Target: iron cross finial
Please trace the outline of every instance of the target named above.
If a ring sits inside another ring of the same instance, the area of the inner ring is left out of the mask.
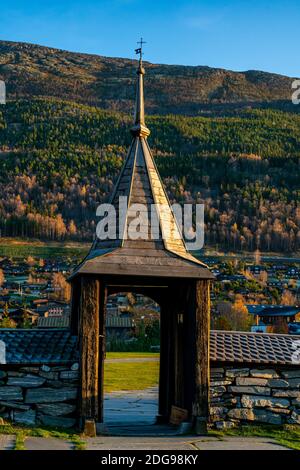
[[[135,53],[138,54],[140,54],[140,61],[142,61],[143,51],[143,44],[146,44],[145,40],[144,42],[142,37],[141,36],[140,42],[139,40],[137,43],[139,46],[139,48],[135,49]]]

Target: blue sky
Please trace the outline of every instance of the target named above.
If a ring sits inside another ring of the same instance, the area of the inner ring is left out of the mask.
[[[300,42],[299,38],[300,18],[299,0],[171,0],[50,0],[15,0],[11,2],[1,2],[1,39],[6,40],[30,42],[75,51],[118,57],[133,57],[137,39],[142,35],[147,42],[145,49],[145,59],[157,63],[196,65],[205,65],[237,70],[257,69],[300,77]]]

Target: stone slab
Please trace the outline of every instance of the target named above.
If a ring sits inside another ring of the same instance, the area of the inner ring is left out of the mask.
[[[44,414],[52,416],[58,416],[67,415],[74,412],[76,408],[75,403],[74,405],[67,403],[59,403],[51,404],[53,403],[48,403],[46,404],[38,404],[37,407],[38,411],[42,412]]]
[[[13,450],[15,445],[15,442],[16,440],[14,435],[8,435],[0,434],[0,451],[3,450]]]
[[[227,369],[226,372],[226,378],[228,377],[232,378],[237,377],[245,377],[249,376],[249,369],[247,368],[240,368],[238,369]]]
[[[221,440],[209,441],[194,441],[193,445],[194,444],[197,449],[202,450],[250,450],[254,451],[261,450],[286,450],[288,449],[280,445],[274,440],[267,438],[251,437],[253,438],[239,437],[226,437]]]
[[[284,408],[288,408],[290,405],[290,401],[286,399],[277,397],[261,396],[257,395],[243,395],[241,399],[241,403],[243,407],[247,408],[258,407],[267,407]]]
[[[18,401],[22,401],[23,399],[22,390],[20,387],[6,386],[1,386],[0,389],[0,400]]]
[[[28,389],[26,395],[25,399],[25,403],[50,403],[59,402],[76,399],[77,395],[77,390],[74,388],[55,389],[45,387],[40,389],[38,388]]]
[[[64,428],[71,428],[76,425],[76,420],[75,418],[63,417],[59,417],[44,415],[39,413],[38,416],[38,421],[46,426]]]
[[[236,380],[236,385],[239,386],[260,386],[264,387],[267,385],[268,379],[263,378],[247,377],[237,377]]]
[[[250,376],[252,377],[263,378],[267,378],[269,379],[274,378],[278,378],[279,376],[277,372],[273,369],[251,369],[250,372]]]
[[[73,449],[73,445],[69,442],[61,439],[51,438],[30,437],[25,440],[25,448],[28,450],[46,450],[44,451],[51,450],[71,450]]]
[[[45,383],[46,379],[43,378],[38,376],[30,375],[26,375],[22,377],[9,377],[7,382],[7,386],[17,386],[25,388],[37,387],[41,386]]]
[[[300,378],[300,366],[298,369],[282,371],[282,373],[283,377],[287,379],[292,378]]]
[[[20,411],[15,411],[13,417],[14,422],[18,423],[19,424],[24,424],[30,426],[31,426],[35,425],[36,421],[36,411],[30,409],[30,410],[22,412]]]
[[[241,394],[249,394],[266,395],[270,395],[272,390],[268,387],[256,386],[229,386],[228,388],[229,392]]]

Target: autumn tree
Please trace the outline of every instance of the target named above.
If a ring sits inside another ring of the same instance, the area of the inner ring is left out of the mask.
[[[58,300],[62,300],[66,302],[69,302],[71,297],[71,289],[70,285],[66,280],[63,274],[61,273],[54,273],[52,279],[52,285],[54,290],[54,294],[53,297]]]
[[[5,281],[5,277],[4,272],[1,268],[0,271],[0,287],[2,287],[2,285],[3,285]]]
[[[14,320],[9,317],[9,310],[8,305],[6,302],[3,311],[2,318],[0,321],[0,328],[16,328],[16,324]]]
[[[297,300],[295,296],[293,295],[291,291],[286,289],[286,290],[283,291],[281,298],[281,305],[295,306],[297,304]]]

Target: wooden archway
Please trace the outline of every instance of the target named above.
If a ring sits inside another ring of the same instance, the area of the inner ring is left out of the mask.
[[[72,324],[73,333],[78,335],[80,354],[80,386],[78,414],[81,428],[85,427],[85,422],[103,423],[103,379],[105,348],[105,321],[107,296],[120,290],[140,293],[152,298],[161,306],[161,335],[159,389],[159,420],[168,423],[173,405],[186,409],[195,430],[201,433],[205,431],[206,425],[209,419],[209,356],[208,345],[210,316],[209,307],[209,280],[155,278],[143,277],[95,276],[87,275],[78,277],[73,281]]]

